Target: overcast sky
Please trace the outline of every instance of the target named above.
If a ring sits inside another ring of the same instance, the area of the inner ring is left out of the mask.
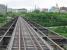
[[[59,6],[59,7],[64,6],[66,6],[67,8],[67,0],[0,0],[0,3],[3,4],[7,4],[8,7],[13,8],[24,8],[31,9],[35,8],[35,6],[36,4],[36,7],[41,8],[51,8],[51,7],[56,5],[57,2]]]

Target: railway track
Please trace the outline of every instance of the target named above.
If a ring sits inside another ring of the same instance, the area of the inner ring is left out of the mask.
[[[39,35],[37,35],[37,32],[25,21],[26,25],[28,29],[26,30],[31,31],[29,32],[30,33],[30,35],[33,41],[34,41],[34,43],[37,49],[36,50],[49,50],[50,49],[50,50],[53,50],[53,49],[51,49],[52,47],[48,45],[46,46],[47,42],[44,42],[40,37]],[[50,48],[51,47],[51,48]],[[49,48],[49,49],[48,49]]]
[[[1,36],[0,36],[0,50],[65,50],[53,41],[47,35],[47,34],[45,36],[42,31],[40,30],[38,28],[41,28],[39,27],[37,28],[37,27],[35,27],[36,26],[31,23],[28,24],[28,22],[26,22],[22,17],[15,18],[15,19],[8,23],[4,26],[5,28],[0,29],[0,30],[5,29],[5,31],[4,31],[5,33],[3,33],[3,35],[0,32]],[[3,31],[2,31],[3,32]]]
[[[67,38],[63,37],[57,33],[51,30],[49,30],[49,29],[42,26],[32,21],[30,21],[25,18],[23,18],[27,21],[29,22],[27,23],[31,24],[29,25],[33,27],[33,29],[34,29],[38,32],[40,32],[40,34],[42,37],[42,38],[46,40],[47,39],[48,39],[47,42],[50,41],[52,43],[50,44],[51,46],[53,41],[54,44],[52,44],[57,46],[54,47],[58,46],[60,49],[61,47],[65,49],[63,50],[67,50],[65,47],[66,45],[67,47]],[[46,36],[46,37],[45,38],[45,36]],[[58,44],[59,45],[57,45],[57,44]]]
[[[0,28],[0,50],[6,50],[7,46],[8,45],[12,35],[13,30],[15,26],[15,24],[17,20],[17,18],[15,18],[12,20],[4,26]]]
[[[33,30],[35,29],[32,29],[32,28],[25,20],[20,17],[19,16],[15,29],[14,30],[13,37],[11,41],[7,50],[53,50],[53,49],[49,44],[47,45],[46,46],[47,42],[45,42],[39,37],[40,36],[36,34],[37,32]],[[45,45],[45,43],[46,43],[46,44]]]

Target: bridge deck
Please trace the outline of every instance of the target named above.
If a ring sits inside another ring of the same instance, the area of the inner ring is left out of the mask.
[[[8,50],[53,50],[53,48],[45,41],[43,41],[43,40],[31,26],[26,22],[23,18],[19,17],[17,22],[16,25],[15,29],[14,29],[12,37],[7,49]]]

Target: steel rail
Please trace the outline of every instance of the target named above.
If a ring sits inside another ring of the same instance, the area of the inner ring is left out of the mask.
[[[8,32],[12,26],[15,22],[14,20],[13,22],[9,28],[4,34],[0,40],[0,42],[1,42]]]
[[[24,24],[25,28],[28,34],[29,34],[29,36],[34,46],[35,50],[37,50],[36,44],[34,43],[34,40],[32,39],[32,36],[29,33],[30,33],[26,27],[26,25],[22,22],[22,24]],[[21,28],[22,28],[22,27]],[[22,29],[21,29],[22,30]]]
[[[30,27],[28,28],[28,26],[27,27],[30,32],[32,36],[35,40],[36,41],[40,48],[40,50],[43,50],[42,46],[41,45],[39,42],[32,33],[31,30],[29,29]],[[28,25],[28,24],[27,24]]]
[[[47,36],[42,32],[39,30],[39,32],[41,32],[44,36],[45,37],[46,37],[58,47],[62,50],[65,50],[56,43]]]
[[[21,26],[20,28],[20,20],[19,23],[19,29],[18,27],[19,31],[19,50],[21,50],[20,47],[20,32],[21,34],[20,30]]]
[[[18,20],[17,20],[15,28],[13,32],[12,37],[10,40],[10,41],[9,45],[8,45],[6,50],[12,50],[13,43],[16,32],[16,30],[18,26],[18,23],[19,17]]]
[[[13,43],[15,39],[14,40],[16,33],[18,33],[18,39],[19,37],[18,43],[19,41],[18,48],[19,46],[18,50],[23,50],[20,48],[24,48],[24,50],[27,50],[28,46],[27,48],[26,41],[24,40],[26,40],[24,35],[29,34],[27,35],[30,37],[27,37],[31,39],[29,40],[32,41],[32,44],[34,48],[34,50],[44,50],[42,45],[39,41],[41,40],[43,42],[44,46],[44,47],[48,47],[44,49],[48,50],[46,49],[53,50],[55,49],[51,46],[49,46],[51,45],[47,43],[46,40],[42,39],[42,37],[29,25],[23,18],[19,17],[16,24],[15,28],[13,32],[12,37],[10,40],[10,42],[6,50],[12,50],[13,46]],[[23,43],[23,47],[21,46],[22,44],[20,43]],[[46,35],[43,36],[48,37]],[[23,42],[21,41],[20,40],[23,40]],[[17,47],[13,47],[16,48],[17,50]],[[40,40],[38,40],[39,37]],[[26,34],[25,33],[26,30]],[[48,39],[50,39],[49,37]],[[19,32],[17,32],[17,31],[18,31]],[[41,31],[41,33],[42,33],[42,32]],[[21,38],[22,38],[23,39],[21,39]],[[16,40],[17,40],[17,39],[16,38]],[[36,43],[35,44],[35,42],[36,42]]]
[[[62,38],[67,39],[67,38],[57,33],[56,32],[49,29],[47,27],[45,27],[35,22],[34,23],[38,25],[41,27],[46,29],[63,38]],[[32,21],[33,22],[33,21]]]
[[[23,34],[24,34],[24,32],[23,30],[22,32],[23,28],[21,23],[21,28],[20,26],[22,35],[24,46],[24,50],[26,50],[25,42]],[[23,23],[21,21],[19,22]],[[21,20],[21,18],[19,19]]]
[[[28,28],[31,33],[30,29],[31,30],[35,33],[37,34],[36,31],[34,31],[32,27],[30,27],[30,25],[25,21],[27,24],[26,23],[27,27],[28,27],[30,28]],[[48,47],[50,50],[54,50],[53,49],[49,44],[46,43],[48,42],[44,42]],[[36,35],[42,40],[43,42],[42,37],[41,39],[39,35]],[[24,19],[23,18],[23,20],[24,20]]]
[[[41,31],[38,29],[34,26],[37,30],[39,30],[39,32],[41,32],[42,36],[43,34],[45,38],[46,37],[53,43],[62,50],[65,50],[56,43],[47,36]]]

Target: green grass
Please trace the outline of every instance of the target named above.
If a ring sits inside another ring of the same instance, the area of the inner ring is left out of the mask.
[[[48,13],[38,12],[40,13],[30,12],[32,13],[28,13],[26,14],[27,18],[26,16],[27,19],[38,23],[42,25],[43,26],[47,27],[56,26],[63,26],[67,25],[67,14],[62,13],[64,14],[61,13],[60,14],[58,13]]]
[[[64,46],[65,50],[67,50],[67,46]]]
[[[4,17],[0,17],[0,27],[4,25],[5,23],[5,18]]]
[[[0,13],[0,27],[6,24],[7,20],[8,20],[6,15],[1,15]]]
[[[58,26],[67,26],[67,13],[58,13],[46,12],[31,12],[26,14],[26,18],[31,21],[33,21],[45,27],[55,27],[55,26],[58,28],[51,28],[52,30],[58,33],[63,36],[67,37],[67,27],[57,27]]]
[[[48,29],[51,29],[52,30],[65,37],[67,37],[67,26],[62,26],[64,27],[53,27]]]

